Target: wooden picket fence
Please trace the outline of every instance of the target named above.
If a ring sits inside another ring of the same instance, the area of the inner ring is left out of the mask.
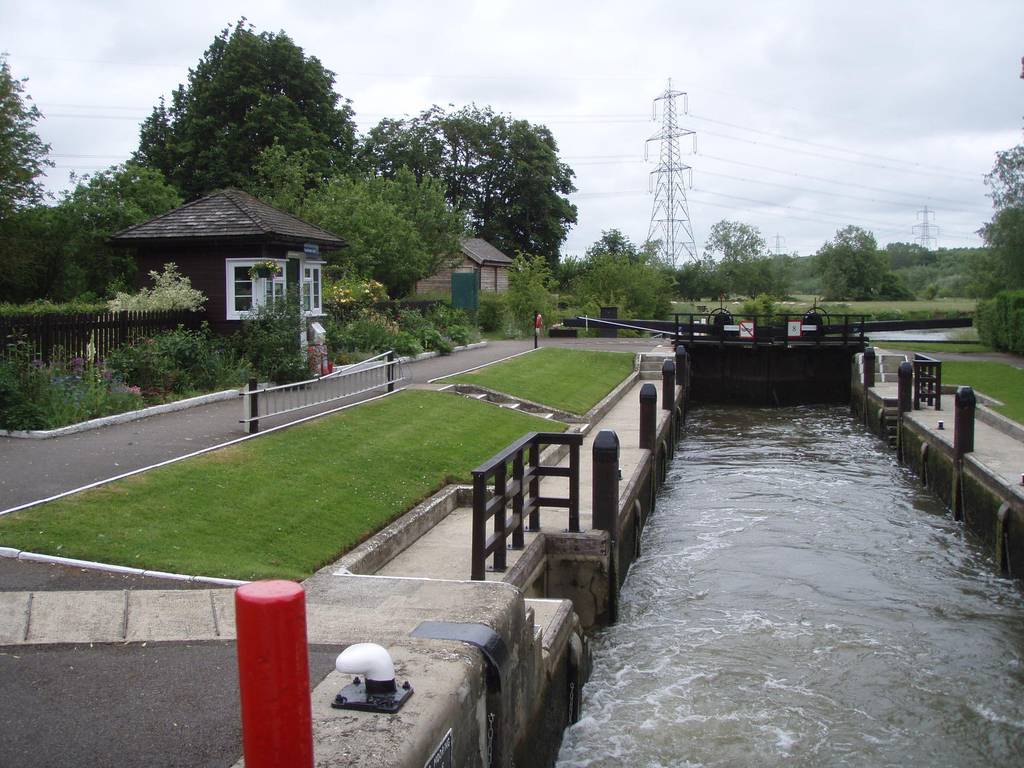
[[[47,363],[56,358],[67,359],[87,356],[87,347],[92,342],[95,356],[101,359],[119,346],[163,331],[172,330],[180,325],[193,330],[199,328],[202,318],[201,314],[185,310],[132,311],[68,314],[29,314],[0,317],[0,357],[9,353],[14,343],[21,342],[26,343],[33,357]]]

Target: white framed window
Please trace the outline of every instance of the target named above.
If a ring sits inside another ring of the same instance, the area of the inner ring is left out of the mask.
[[[226,278],[226,319],[233,320],[245,319],[256,306],[263,306],[285,297],[287,284],[283,260],[275,260],[281,267],[280,274],[264,278],[250,276],[250,268],[259,261],[264,261],[256,258],[246,259],[227,259],[225,264]]]
[[[317,316],[323,314],[322,307],[322,262],[305,261],[302,265],[302,273],[301,286],[303,311],[308,315]]]

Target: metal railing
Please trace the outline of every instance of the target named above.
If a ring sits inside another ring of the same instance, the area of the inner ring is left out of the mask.
[[[738,314],[734,316],[727,310],[704,315],[692,314],[674,314],[675,338],[680,340],[688,338],[690,344],[697,341],[740,342],[756,345],[761,344],[796,344],[830,342],[864,344],[866,316],[837,316],[834,323],[831,317],[820,314],[809,313],[792,315],[784,314],[762,316]]]
[[[913,361],[913,409],[920,410],[922,402],[933,407],[937,410],[941,410],[941,361],[916,352]]]
[[[303,381],[280,385],[259,387],[253,378],[242,393],[244,409],[240,423],[246,424],[248,434],[258,433],[260,420],[383,389],[391,393],[405,378],[401,365],[393,351],[388,351],[367,360],[340,368],[332,373]]]
[[[579,485],[580,451],[584,435],[577,433],[529,433],[477,468],[473,470],[473,511],[471,580],[485,580],[486,559],[493,555],[493,571],[503,571],[506,567],[506,541],[511,535],[513,550],[525,547],[524,522],[529,517],[529,531],[540,531],[540,507],[566,508],[568,512],[568,531],[579,532]],[[549,445],[568,445],[570,459],[568,467],[540,465],[541,449]],[[569,481],[569,497],[545,497],[540,495],[540,480],[545,477],[566,477]],[[487,523],[493,519],[493,532],[488,536]],[[508,471],[511,462],[511,479]]]

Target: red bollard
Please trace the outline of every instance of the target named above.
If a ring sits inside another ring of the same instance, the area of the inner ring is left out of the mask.
[[[304,590],[298,583],[281,580],[267,580],[244,585],[235,591],[237,642],[244,756],[246,768],[313,768],[311,701],[309,682]]]

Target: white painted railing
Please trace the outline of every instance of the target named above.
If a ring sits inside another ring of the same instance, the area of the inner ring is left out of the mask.
[[[259,431],[259,423],[261,419],[297,411],[380,390],[391,392],[398,388],[405,379],[404,369],[392,350],[366,360],[340,368],[329,374],[303,381],[281,385],[259,387],[253,379],[242,393],[244,410],[240,423],[246,424],[246,431],[251,434]]]

